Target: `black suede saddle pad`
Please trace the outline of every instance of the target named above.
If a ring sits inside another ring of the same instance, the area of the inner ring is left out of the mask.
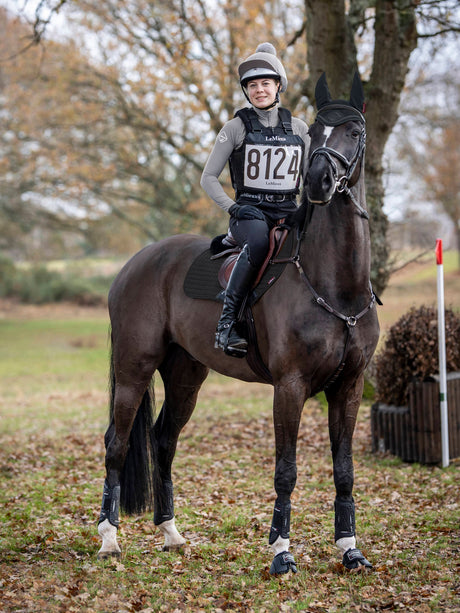
[[[211,300],[223,303],[225,291],[218,279],[219,270],[227,260],[226,256],[214,259],[209,248],[198,256],[191,265],[184,281],[184,292],[189,298]],[[288,234],[280,251],[275,258],[275,262],[268,264],[257,286],[253,289],[249,298],[249,304],[252,305],[256,303],[267,290],[271,288],[280,276],[286,267],[287,261],[277,262],[277,260],[288,259],[291,255],[295,238],[295,232],[291,230]]]

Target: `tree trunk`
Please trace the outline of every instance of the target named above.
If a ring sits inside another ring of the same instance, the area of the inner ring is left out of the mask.
[[[372,72],[369,81],[364,84],[366,96],[367,145],[366,154],[366,181],[367,201],[371,217],[370,223],[372,247],[372,281],[376,292],[381,293],[387,285],[389,274],[389,249],[387,241],[388,221],[383,211],[384,196],[382,159],[386,143],[397,120],[400,95],[404,85],[410,56],[417,43],[416,19],[414,5],[404,0],[375,0],[375,38]],[[344,0],[305,0],[307,20],[307,59],[311,75],[305,84],[304,92],[312,101],[314,84],[321,73],[326,72],[332,96],[336,98],[348,98],[353,74],[357,67],[357,55],[354,40],[354,33],[361,22],[359,15],[364,15],[364,10],[374,3],[357,0],[350,3],[350,13],[346,12]]]
[[[326,2],[319,0],[305,0],[306,11],[307,59],[309,70],[309,77],[304,89],[309,98],[314,102],[314,88],[318,78],[325,72],[331,93],[334,98],[348,98],[352,79],[354,72],[357,68],[357,54],[352,30],[347,17],[344,0],[330,0]]]
[[[366,114],[367,122],[366,175],[367,200],[371,216],[371,235],[373,255],[372,277],[376,291],[381,292],[386,286],[390,272],[388,259],[389,251],[386,235],[388,222],[383,211],[383,201],[384,191],[382,178],[383,174],[382,158],[387,141],[398,118],[398,108],[408,69],[409,58],[417,43],[416,19],[414,6],[403,0],[377,0],[376,4],[374,56],[371,76],[366,88],[367,110]]]

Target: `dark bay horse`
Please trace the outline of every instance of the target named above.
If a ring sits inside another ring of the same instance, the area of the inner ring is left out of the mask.
[[[300,206],[292,223],[298,238],[289,263],[275,285],[252,307],[260,353],[271,374],[274,388],[273,414],[276,446],[275,488],[276,497],[269,539],[274,555],[271,574],[296,572],[295,560],[289,551],[290,497],[296,483],[296,444],[302,409],[307,399],[323,389],[327,395],[335,490],[335,540],[347,569],[372,567],[356,546],[353,486],[352,438],[363,389],[364,371],[376,347],[379,331],[374,295],[370,283],[370,241],[364,189],[365,120],[362,114],[363,94],[360,78],[355,75],[349,101],[332,100],[324,74],[316,86],[317,117],[310,129],[309,167]],[[103,542],[98,557],[121,554],[116,538],[120,508],[128,513],[140,513],[154,506],[154,522],[164,535],[165,549],[178,548],[186,542],[175,527],[171,468],[180,432],[192,415],[199,391],[210,369],[247,382],[265,381],[250,368],[246,359],[235,359],[214,348],[214,332],[222,308],[220,303],[186,297],[182,285],[191,262],[209,247],[209,239],[180,234],[144,248],[125,265],[113,283],[109,295],[112,347],[112,389],[110,423],[105,436],[106,472],[99,529]],[[149,389],[155,370],[159,371],[165,387],[165,399],[157,420],[153,421]]]

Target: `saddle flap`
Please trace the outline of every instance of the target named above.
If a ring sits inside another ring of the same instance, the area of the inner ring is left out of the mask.
[[[269,249],[266,257],[259,271],[254,283],[253,287],[257,286],[261,279],[268,265],[272,259],[278,255],[286,239],[288,232],[286,228],[276,226],[271,229],[269,236]],[[232,271],[234,267],[239,254],[239,252],[234,252],[225,259],[218,273],[218,280],[222,288],[226,288]]]
[[[239,252],[234,252],[226,257],[220,268],[218,272],[218,280],[222,288],[226,289],[231,274],[239,254]]]

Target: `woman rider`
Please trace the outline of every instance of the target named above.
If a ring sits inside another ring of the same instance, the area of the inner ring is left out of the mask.
[[[202,174],[201,185],[207,193],[219,206],[230,214],[229,228],[232,236],[242,249],[231,275],[226,289],[223,310],[216,330],[216,345],[229,355],[243,358],[247,352],[248,341],[239,334],[236,325],[240,310],[268,251],[270,229],[297,208],[296,202],[300,181],[307,169],[304,151],[308,151],[309,142],[308,127],[302,120],[291,117],[290,112],[279,107],[279,94],[287,89],[287,79],[283,65],[277,57],[275,48],[269,43],[262,43],[238,68],[241,87],[251,107],[238,111],[234,118],[226,123],[217,136],[215,144]],[[231,199],[225,192],[218,179],[229,160],[232,183],[235,190],[235,200]]]

